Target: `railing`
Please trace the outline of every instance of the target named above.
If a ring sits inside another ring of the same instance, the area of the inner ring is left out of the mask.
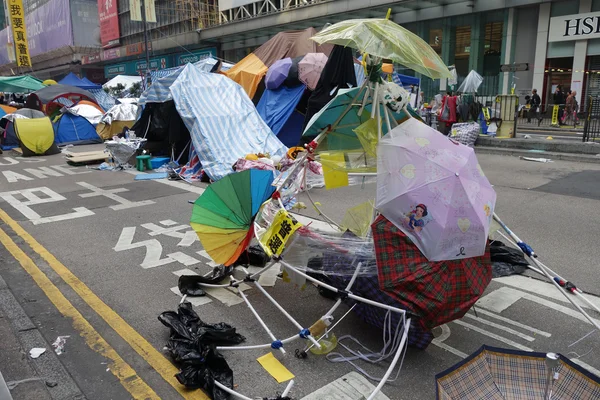
[[[585,119],[583,133],[583,142],[596,141],[600,140],[600,97],[591,97],[590,95],[587,105],[587,109],[583,116]]]
[[[525,106],[519,107],[517,125],[522,128],[561,128],[575,130],[581,130],[583,127],[583,121],[585,114],[580,112],[575,115],[572,112],[568,115],[567,108],[565,104],[556,105],[556,110],[554,104],[541,105],[537,111],[532,108],[528,108]]]
[[[249,4],[222,11],[219,14],[219,20],[215,26],[242,21],[258,17],[296,9],[317,4],[326,2],[332,0],[263,0]],[[206,26],[207,29],[211,26]]]

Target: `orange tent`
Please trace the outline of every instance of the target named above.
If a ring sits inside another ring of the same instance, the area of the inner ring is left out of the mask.
[[[250,98],[253,98],[260,82],[266,74],[270,66],[277,61],[284,58],[293,58],[305,55],[309,53],[316,53],[320,52],[328,55],[334,46],[326,45],[321,46],[309,39],[317,33],[313,27],[302,30],[280,32],[228,70],[224,74],[242,86]]]
[[[82,100],[77,103],[78,104],[83,104],[91,106],[95,108],[104,114],[105,112],[99,105],[90,101],[86,100]]]
[[[17,112],[17,108],[12,107],[10,106],[4,105],[0,105],[0,109],[1,108],[7,113],[5,114],[10,114],[15,112],[16,110]]]

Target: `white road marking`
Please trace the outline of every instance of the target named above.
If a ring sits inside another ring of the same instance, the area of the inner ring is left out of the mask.
[[[521,323],[512,320],[482,309],[476,309],[477,314],[482,314],[501,321],[514,326],[533,332],[535,334],[540,335],[546,337],[551,337],[551,334]]]
[[[208,295],[220,301],[226,305],[230,307],[234,305],[242,303],[243,299],[232,291],[228,290],[229,289],[238,290],[235,288],[207,288],[203,288]],[[177,276],[188,275],[199,275],[196,272],[189,269],[184,269],[172,272]],[[240,285],[240,290],[244,291],[250,289],[249,285],[243,284]],[[195,297],[187,297],[191,299]],[[177,293],[179,293],[177,288]]]
[[[24,175],[13,171],[2,171],[2,173],[6,179],[9,183],[14,183],[20,181],[18,180],[29,181],[33,180],[33,178]]]
[[[99,196],[103,196],[108,198],[120,204],[111,206],[109,207],[116,211],[121,210],[148,205],[155,204],[155,202],[151,200],[147,200],[135,202],[130,201],[120,196],[116,195],[116,193],[126,192],[130,189],[122,188],[117,188],[108,190],[99,188],[85,182],[77,182],[77,184],[83,187],[92,191],[91,193],[86,193],[78,195],[83,198],[95,197]]]
[[[206,264],[212,268],[219,266],[219,264],[215,263],[205,250],[202,250],[195,253],[206,259]]]
[[[173,181],[166,179],[158,179],[152,181],[156,182],[177,188],[200,195],[204,192],[204,188],[199,186],[195,186],[184,181]],[[126,172],[132,175],[144,174],[146,172],[142,172],[135,170],[126,170]]]
[[[25,168],[24,170],[35,177],[40,179],[44,179],[51,176],[56,177],[60,177],[65,176],[62,174],[54,170],[49,167],[39,167],[37,168]]]
[[[494,281],[525,291],[553,299],[562,303],[569,303],[569,302],[552,283],[538,280],[520,275],[515,275],[507,277],[499,278]],[[593,308],[588,304],[580,300],[577,296],[569,294],[573,300],[583,308],[593,310]],[[588,294],[585,294],[586,298],[599,308],[600,306],[600,297]]]
[[[432,344],[438,347],[448,351],[456,355],[461,358],[465,358],[468,356],[466,353],[462,352],[455,348],[448,345],[444,342],[451,334],[451,330],[447,324],[439,326],[442,330],[442,334],[438,337],[432,340]]]
[[[74,167],[67,167],[63,165],[53,165],[55,166],[50,166],[50,167],[55,169],[60,172],[66,175],[74,175],[87,174],[93,172],[92,170],[81,170],[80,168]]]
[[[506,332],[519,337],[530,342],[534,341],[535,338],[512,329],[496,323],[487,320],[473,315],[469,313],[464,316],[470,319],[472,319],[481,323]]]
[[[524,292],[507,287],[502,287],[480,298],[476,303],[476,307],[480,307],[488,309],[497,313],[500,313],[512,305],[526,294]]]
[[[526,294],[523,298],[545,306],[546,306],[555,311],[558,311],[566,315],[570,316],[586,323],[592,325],[579,311],[566,307],[556,303],[534,295],[530,294]],[[600,320],[592,318],[595,322],[600,323]]]
[[[200,306],[211,303],[212,299],[207,296],[189,296],[185,298],[188,301],[194,306]],[[170,290],[181,298],[183,296],[180,292],[178,287],[172,287]]]
[[[457,324],[486,336],[487,336],[496,340],[504,343],[521,350],[528,351],[533,351],[533,349],[529,348],[511,340],[490,332],[478,327],[460,320],[456,320],[452,322]]]
[[[7,166],[19,164],[19,161],[18,161],[11,157],[2,157],[4,158],[0,159],[0,166]]]
[[[168,256],[166,258],[162,258],[162,245],[158,240],[154,239],[147,240],[135,243],[132,242],[136,231],[136,227],[125,227],[122,231],[117,243],[113,249],[118,252],[138,248],[145,247],[146,253],[143,261],[141,267],[145,269],[152,268],[168,264],[174,261],[174,259]]]
[[[0,198],[4,199],[6,202],[20,212],[35,225],[84,217],[94,215],[94,212],[83,207],[73,208],[73,213],[47,217],[42,217],[28,206],[56,202],[66,200],[65,197],[46,187],[34,188],[0,193]],[[24,197],[27,201],[21,201],[16,198],[16,194]],[[46,196],[40,197],[35,193],[40,193]]]
[[[174,252],[176,253],[171,253],[167,255],[167,256],[180,263],[186,266],[189,266],[194,265],[200,263],[200,260],[198,260],[188,255],[181,252]]]

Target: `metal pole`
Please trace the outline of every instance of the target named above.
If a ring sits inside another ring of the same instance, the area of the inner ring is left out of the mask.
[[[146,20],[146,7],[145,0],[141,0],[143,30],[144,32],[144,45],[145,49],[146,69],[146,79],[149,86],[150,82],[151,84],[150,71],[149,50],[148,41],[147,18]]]

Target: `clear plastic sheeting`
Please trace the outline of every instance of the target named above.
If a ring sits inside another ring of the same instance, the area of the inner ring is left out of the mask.
[[[458,92],[463,93],[476,93],[479,87],[483,81],[483,77],[474,70],[471,70],[465,79],[458,88]]]
[[[339,276],[345,276],[349,277],[355,274],[359,263],[358,276],[377,276],[378,272],[376,262],[373,240],[369,238],[360,238],[348,232],[343,234],[316,233],[310,228],[301,228],[295,233],[292,246],[289,246],[284,256],[285,262],[310,275]]]
[[[124,139],[116,141],[114,140],[105,142],[106,148],[110,153],[116,163],[117,167],[125,167],[129,165],[128,162],[131,157],[135,154],[140,147],[146,140],[144,139],[140,139],[126,140]]]
[[[319,44],[329,43],[353,48],[379,58],[388,59],[434,79],[445,78],[452,78],[452,74],[437,53],[420,37],[390,20],[386,19],[352,19],[337,23],[325,29],[311,38]]]

